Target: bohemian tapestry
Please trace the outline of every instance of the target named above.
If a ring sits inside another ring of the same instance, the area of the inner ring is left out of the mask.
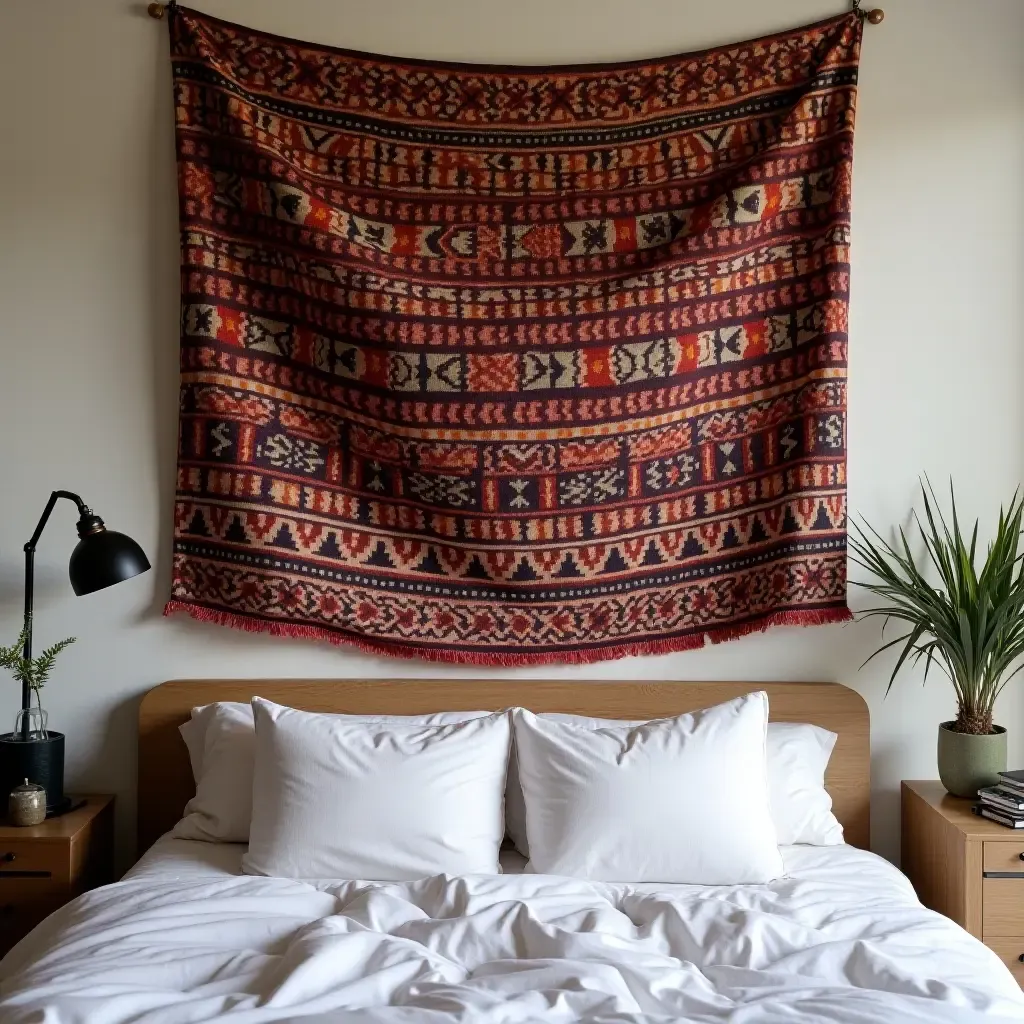
[[[816,624],[846,619],[846,384],[851,166],[861,22],[855,13],[766,38],[681,56],[613,65],[511,68],[398,59],[307,44],[261,33],[177,7],[171,17],[182,242],[181,399],[172,596],[166,609],[246,629],[350,643],[367,651],[487,665],[586,661],[691,648],[780,624]]]

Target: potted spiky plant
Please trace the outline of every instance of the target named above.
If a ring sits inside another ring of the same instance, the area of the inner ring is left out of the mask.
[[[27,641],[31,633],[31,618],[26,616],[25,624],[16,642],[10,647],[0,646],[0,669],[9,671],[30,695],[30,701],[18,714],[13,732],[0,735],[1,798],[5,799],[10,786],[26,780],[45,786],[48,796],[48,806],[61,807],[64,755],[64,734],[47,729],[47,715],[42,706],[41,691],[53,671],[57,657],[66,647],[75,642],[75,638],[64,639],[35,657],[25,657]]]
[[[1007,510],[1000,508],[998,524],[979,570],[977,520],[968,541],[960,526],[951,482],[949,521],[944,515],[928,479],[921,483],[924,520],[914,511],[913,520],[925,550],[916,556],[902,528],[898,529],[898,542],[892,545],[867,523],[855,524],[850,540],[853,561],[872,575],[873,579],[853,582],[884,602],[861,613],[863,618],[880,617],[900,622],[907,632],[881,645],[869,659],[902,644],[886,693],[904,664],[924,661],[924,680],[935,664],[947,675],[955,691],[957,716],[939,725],[937,754],[940,779],[951,795],[975,798],[980,787],[998,782],[997,773],[1006,769],[1006,729],[993,722],[994,705],[1001,692],[1024,665],[1016,664],[1024,652],[1024,555],[1020,551],[1024,499],[1016,491]]]

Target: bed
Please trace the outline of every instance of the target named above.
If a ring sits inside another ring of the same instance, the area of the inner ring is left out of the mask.
[[[836,684],[490,682],[190,682],[166,683],[147,694],[140,707],[139,836],[143,857],[121,882],[86,894],[43,923],[0,962],[0,1021],[98,1024],[339,1020],[377,1022],[523,1021],[878,1022],[1024,1020],[1024,997],[996,956],[952,922],[921,907],[904,875],[868,851],[869,746],[867,709],[857,694]],[[414,714],[457,709],[498,709],[512,705],[610,718],[655,718],[705,707],[757,689],[768,691],[772,721],[812,722],[839,734],[825,782],[849,842],[837,847],[784,846],[785,876],[765,885],[729,886],[609,883],[530,873],[515,851],[502,851],[502,873],[382,883],[355,879],[294,880],[241,874],[242,845],[189,842],[164,835],[180,815],[192,787],[189,764],[176,730],[195,704],[260,696],[301,708],[324,712]]]

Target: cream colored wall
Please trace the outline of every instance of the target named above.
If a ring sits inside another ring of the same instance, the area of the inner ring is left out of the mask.
[[[16,635],[21,597],[21,549],[51,488],[77,489],[110,524],[136,537],[155,560],[155,572],[101,594],[75,600],[66,582],[67,558],[74,541],[74,509],[60,508],[43,539],[39,556],[37,627],[40,642],[78,635],[46,692],[52,726],[68,732],[68,785],[117,793],[123,857],[133,828],[134,718],[139,694],[164,678],[181,677],[437,675],[437,666],[372,658],[329,647],[244,634],[159,615],[167,589],[176,424],[177,239],[166,28],[144,16],[145,4],[126,0],[0,0],[0,637]],[[1024,3],[1017,0],[882,0],[887,16],[882,27],[866,27],[855,171],[849,472],[851,507],[880,525],[897,522],[914,499],[917,473],[956,478],[966,512],[991,517],[1021,479],[1024,449],[1022,321],[1024,114]],[[193,0],[207,12],[276,32],[370,51],[485,62],[547,63],[626,59],[698,48],[817,20],[843,10],[843,0],[404,0]],[[841,680],[863,692],[873,712],[875,848],[891,858],[898,853],[898,780],[934,776],[935,725],[952,713],[950,694],[937,678],[923,690],[911,671],[883,702],[889,660],[857,671],[878,636],[876,624],[772,632],[698,652],[587,667],[522,670],[521,676],[607,678]],[[1011,762],[1024,763],[1024,701],[1016,692],[1004,697],[997,718],[1011,728]],[[13,720],[18,696],[14,685],[0,686],[0,725]],[[449,669],[450,676],[480,676],[480,669]]]

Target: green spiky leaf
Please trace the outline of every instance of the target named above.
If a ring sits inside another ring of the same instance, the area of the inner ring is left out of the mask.
[[[850,539],[851,559],[871,575],[868,581],[852,581],[881,601],[860,614],[862,618],[881,617],[885,626],[891,618],[908,627],[901,637],[880,646],[868,660],[901,643],[903,647],[889,681],[889,689],[904,665],[925,658],[924,678],[934,663],[947,673],[955,690],[960,716],[974,718],[991,715],[995,698],[1024,665],[1018,663],[1024,654],[1024,554],[1021,550],[1024,498],[1017,490],[1007,509],[1000,509],[998,525],[979,572],[977,566],[979,525],[976,521],[968,539],[961,527],[951,482],[950,489],[950,514],[947,520],[928,477],[922,481],[923,516],[914,512],[913,522],[924,548],[924,556],[915,556],[905,532],[899,528],[896,543],[890,544],[868,523],[853,521]],[[939,586],[932,586],[927,577],[933,572]]]

